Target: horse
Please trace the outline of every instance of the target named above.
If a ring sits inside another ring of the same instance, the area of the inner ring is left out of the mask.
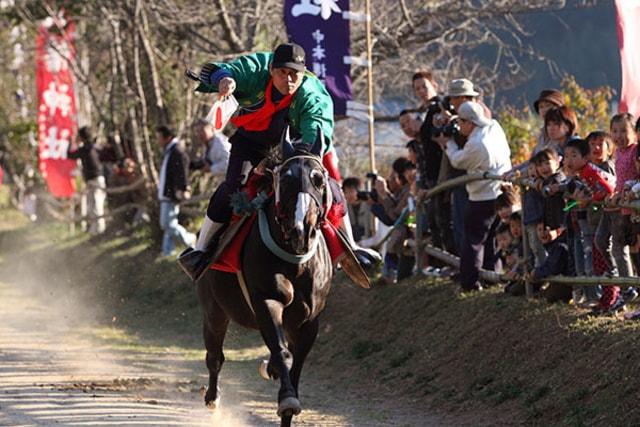
[[[277,413],[281,420],[281,426],[290,426],[293,417],[302,411],[297,390],[304,362],[316,339],[319,327],[319,315],[324,308],[331,285],[333,268],[327,245],[319,228],[330,200],[329,180],[322,163],[317,144],[308,151],[295,149],[291,142],[282,139],[282,161],[275,169],[270,171],[273,194],[259,210],[241,252],[241,273],[235,274],[209,269],[197,283],[198,296],[203,310],[203,332],[206,351],[206,363],[209,373],[209,383],[204,396],[205,403],[211,410],[219,406],[220,396],[218,377],[224,361],[223,343],[230,319],[244,327],[259,330],[270,353],[269,361],[260,367],[261,376],[280,381]]]

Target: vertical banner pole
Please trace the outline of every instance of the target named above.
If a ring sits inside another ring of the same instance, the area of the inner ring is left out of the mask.
[[[368,119],[369,141],[370,169],[372,172],[376,172],[375,153],[374,112],[373,105],[373,86],[372,63],[372,44],[371,21],[372,20],[370,8],[371,8],[370,0],[365,0],[366,30],[367,60],[367,65],[368,69],[367,73],[368,95],[368,111],[369,115]]]

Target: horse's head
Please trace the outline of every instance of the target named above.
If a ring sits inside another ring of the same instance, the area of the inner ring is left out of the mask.
[[[310,244],[315,238],[324,215],[324,211],[330,203],[327,198],[331,196],[328,186],[328,176],[323,166],[320,155],[323,143],[320,133],[317,142],[309,150],[298,148],[291,144],[288,137],[284,137],[282,143],[282,155],[283,161],[277,169],[276,184],[277,219],[286,242],[296,254],[302,254],[308,251]]]

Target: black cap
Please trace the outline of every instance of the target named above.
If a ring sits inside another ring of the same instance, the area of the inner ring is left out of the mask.
[[[274,68],[290,68],[299,71],[305,71],[305,54],[304,50],[300,45],[293,43],[285,43],[287,44],[282,44],[277,47],[274,52],[274,56],[272,66]]]

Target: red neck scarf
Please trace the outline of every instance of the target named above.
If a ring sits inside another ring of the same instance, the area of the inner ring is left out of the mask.
[[[265,101],[263,106],[259,109],[257,111],[235,117],[230,120],[235,126],[239,128],[241,127],[248,131],[264,131],[268,129],[274,115],[278,112],[288,107],[291,103],[293,94],[286,95],[276,106],[273,102],[271,97],[272,93],[273,85],[272,79],[269,79],[265,93]]]

